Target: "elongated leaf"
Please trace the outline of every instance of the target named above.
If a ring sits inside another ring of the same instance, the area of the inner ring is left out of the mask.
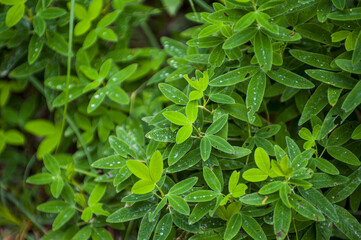
[[[347,112],[351,111],[361,104],[361,82],[359,81],[352,89],[346,98],[342,105],[342,109],[343,109]]]
[[[184,156],[190,149],[192,147],[193,141],[192,139],[188,139],[188,140],[180,144],[175,144],[172,148],[171,152],[169,153],[168,160],[168,165],[170,166],[174,164]]]
[[[291,220],[292,214],[291,209],[284,205],[282,201],[278,200],[276,204],[274,211],[273,219],[274,223],[274,232],[278,240],[279,239],[283,239],[287,236],[291,222]]]
[[[218,179],[216,175],[210,168],[206,167],[204,167],[203,170],[203,175],[206,182],[209,187],[213,190],[219,192],[221,192],[221,184]]]
[[[172,225],[172,219],[170,214],[169,213],[165,215],[164,215],[159,222],[156,227],[154,235],[153,240],[166,240],[171,231]]]
[[[337,73],[321,70],[310,70],[312,69],[304,71],[309,75],[309,76],[317,80],[330,85],[341,88],[348,89],[352,89],[357,82],[356,79],[350,77],[342,73]]]
[[[283,68],[278,68],[280,69],[269,71],[267,74],[270,78],[286,86],[299,89],[309,89],[314,87],[314,84],[308,80],[288,70]]]
[[[347,9],[343,11],[336,11],[329,14],[327,16],[329,19],[343,21],[356,20],[361,19],[361,7],[355,7],[357,8]]]
[[[219,87],[228,86],[233,85],[246,80],[251,77],[257,72],[258,68],[254,66],[245,66],[247,67],[242,67],[238,69],[229,72],[225,74],[215,78],[211,80],[209,84],[210,86]]]
[[[55,231],[59,229],[61,227],[72,218],[75,213],[75,209],[71,206],[69,206],[61,211],[57,216],[54,221],[52,225],[52,229]]]
[[[210,140],[208,139],[209,138],[203,137],[200,144],[200,150],[201,156],[203,160],[204,161],[208,160],[210,156],[211,152],[212,145],[211,144]]]
[[[107,218],[107,222],[112,223],[117,223],[124,222],[140,218],[144,216],[147,212],[151,211],[155,208],[154,203],[140,202],[142,203],[136,203],[130,207],[127,207],[121,208],[114,212]]]
[[[179,196],[170,195],[169,194],[168,199],[170,206],[180,213],[185,215],[189,215],[190,211],[190,209],[187,203],[183,198]]]
[[[188,97],[182,92],[176,88],[168,84],[162,83],[158,85],[160,90],[168,99],[177,104],[186,105],[188,102]]]
[[[351,165],[358,166],[361,164],[361,163],[355,154],[354,154],[349,150],[343,147],[339,146],[332,146],[327,148],[327,152],[333,157],[338,160]]]
[[[339,206],[335,205],[336,210],[339,218],[339,222],[334,223],[338,229],[346,235],[349,239],[353,240],[357,240],[361,238],[361,225],[355,217],[351,215],[348,211],[343,208]]]
[[[205,202],[210,201],[216,197],[219,194],[215,192],[210,190],[200,190],[191,193],[185,197],[185,200],[188,202]]]
[[[335,70],[330,65],[333,59],[329,56],[321,54],[305,51],[303,50],[293,49],[289,51],[293,57],[294,57],[300,61],[312,66],[323,69],[331,70]]]
[[[250,122],[253,123],[256,119],[254,115],[259,109],[261,105],[263,98],[266,86],[266,76],[263,72],[259,71],[261,72],[256,73],[251,79],[248,85],[247,91],[246,104],[248,110],[247,115]]]
[[[220,131],[226,123],[228,120],[228,115],[226,114],[217,119],[210,125],[206,131],[206,134],[214,134]]]
[[[224,239],[227,240],[231,240],[239,231],[242,225],[242,215],[238,213],[234,213],[227,223],[226,230],[224,234]]]
[[[230,153],[230,154],[234,152],[234,150],[232,146],[225,140],[223,138],[216,135],[210,135],[206,137],[210,142],[213,147],[217,149],[226,153]]]
[[[322,193],[314,189],[315,188],[310,188],[306,190],[299,188],[299,190],[301,194],[304,198],[310,202],[323,212],[326,216],[334,222],[338,222],[339,219],[333,204],[332,204],[324,197]]]
[[[243,224],[242,222],[242,227],[248,235],[254,239],[265,240],[267,239],[266,235],[263,230],[262,228],[255,219],[247,215],[243,214],[242,213]]]
[[[257,32],[254,38],[254,50],[260,67],[264,72],[268,72],[272,67],[273,57],[273,53],[272,44],[270,38],[266,35],[259,31],[260,32]]]
[[[236,33],[226,40],[223,45],[223,49],[231,49],[239,46],[244,44],[249,41],[254,37],[257,32],[257,28],[247,28],[245,29],[240,31]],[[254,22],[254,19],[253,20]]]
[[[290,194],[289,200],[293,209],[299,213],[303,216],[309,219],[316,221],[324,221],[325,219],[321,212],[317,209],[311,204],[307,201],[298,195],[296,194]]]

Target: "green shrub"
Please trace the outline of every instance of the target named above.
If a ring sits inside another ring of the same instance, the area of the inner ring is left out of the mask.
[[[0,0],[9,6],[4,7],[0,36],[3,59],[1,74],[8,79],[1,82],[2,127],[0,145],[8,167],[11,158],[30,158],[27,152],[20,154],[11,144],[35,148],[28,139],[42,140],[30,162],[25,172],[25,177],[37,207],[22,212],[35,226],[33,231],[47,232],[43,239],[111,239],[120,236],[125,239],[304,239],[361,239],[361,226],[359,217],[361,180],[360,146],[361,132],[360,118],[361,86],[359,79],[361,72],[361,7],[359,1],[333,0],[228,0],[210,3],[200,0],[189,1],[180,11],[182,1],[163,1],[145,5],[140,1],[120,0],[111,2],[99,0],[66,3],[62,1],[21,2]],[[185,15],[188,20],[175,18],[175,23],[185,30],[179,34],[175,29],[172,37],[160,36],[161,49],[156,38],[163,32],[147,23],[151,15],[165,27],[168,15]],[[45,195],[37,196],[41,189],[29,185],[45,185]],[[34,166],[35,157],[44,162],[44,168]],[[12,213],[5,210],[0,219],[9,219]],[[4,199],[20,204],[12,194]],[[10,173],[3,181],[8,184],[12,182]],[[34,86],[43,97],[33,93]],[[25,7],[27,16],[21,17]],[[19,198],[24,202],[30,196]],[[30,168],[34,173],[28,178]]]

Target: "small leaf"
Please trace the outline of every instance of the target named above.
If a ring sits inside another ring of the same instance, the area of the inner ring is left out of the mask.
[[[351,165],[358,166],[361,164],[361,163],[355,154],[354,154],[349,150],[343,147],[339,146],[329,146],[331,147],[327,147],[327,152],[333,157],[338,160]]]
[[[210,201],[216,197],[219,194],[215,192],[210,190],[200,190],[191,193],[186,196],[185,199],[188,202],[205,202]]]
[[[296,194],[290,194],[289,201],[290,199],[290,203],[292,206],[292,208],[303,216],[314,221],[324,221],[325,219],[322,213],[311,204],[307,201],[298,195]]]
[[[177,104],[185,105],[188,103],[188,99],[186,95],[182,92],[176,88],[168,84],[162,83],[158,85],[160,86],[159,87],[160,91],[171,101]]]
[[[131,190],[134,194],[145,194],[150,192],[154,190],[155,186],[154,182],[150,180],[146,179],[142,179],[140,180],[134,184]]]
[[[10,28],[15,25],[20,21],[24,14],[25,10],[25,6],[24,2],[20,1],[16,4],[11,7],[7,12],[5,21],[6,25]]]
[[[267,72],[272,69],[273,56],[272,51],[273,53],[272,44],[270,38],[266,35],[259,31],[255,34],[254,41],[254,47],[255,55],[257,58],[260,68],[265,71],[263,72]]]
[[[242,225],[242,216],[238,213],[234,213],[227,223],[226,229],[224,235],[224,239],[226,240],[230,240],[235,236],[236,236],[240,229]]]
[[[48,153],[45,153],[43,157],[44,164],[48,171],[52,173],[54,175],[59,175],[60,173],[60,168],[58,162],[53,156]]]
[[[185,141],[191,136],[192,132],[193,129],[191,124],[189,124],[182,126],[178,131],[176,137],[176,143],[179,144],[183,143]]]
[[[213,190],[217,192],[221,192],[221,184],[218,179],[214,172],[209,168],[208,167],[204,167],[203,170],[203,175],[206,182],[209,187]]]
[[[148,167],[144,164],[136,160],[128,160],[126,163],[130,171],[136,176],[141,179],[146,179],[144,180],[152,181]]]
[[[180,196],[168,195],[168,199],[170,206],[180,213],[185,215],[189,215],[190,211],[190,209],[186,201],[182,198]]]
[[[278,68],[280,69],[269,71],[267,74],[270,78],[286,86],[299,89],[309,89],[314,87],[314,84],[305,78],[298,75],[288,70],[283,68]]]
[[[211,152],[212,145],[211,144],[210,140],[208,138],[204,137],[201,140],[200,146],[200,150],[201,156],[203,160],[204,161],[208,160],[210,156]]]
[[[149,168],[150,176],[153,182],[156,183],[160,180],[162,175],[163,169],[163,159],[161,153],[158,151],[156,151],[152,156],[151,160],[150,161],[150,166]]]
[[[235,152],[234,151],[233,147],[225,140],[221,137],[216,135],[208,135],[206,138],[210,141],[211,145],[215,148],[226,153],[227,153],[231,154]]]
[[[182,194],[188,191],[197,183],[198,179],[197,177],[192,177],[187,179],[186,179],[176,184],[169,190],[169,194],[178,195]]]
[[[167,214],[163,216],[156,227],[154,234],[153,240],[166,240],[171,231],[172,225],[172,219],[170,214],[168,212]]]
[[[313,70],[310,69],[305,71],[307,75],[317,80],[336,87],[347,89],[352,89],[357,82],[356,79],[350,77],[342,73],[338,73],[321,70]]]
[[[179,125],[183,126],[189,124],[187,117],[182,114],[178,112],[172,111],[165,111],[163,114],[165,118],[166,118],[171,122],[177,125]]]
[[[249,169],[242,174],[242,177],[246,180],[250,182],[260,182],[266,180],[268,178],[268,174],[264,172],[259,169],[255,168],[251,168],[253,169]]]
[[[249,41],[254,37],[257,32],[257,28],[246,28],[236,33],[226,40],[223,45],[223,49],[231,49],[239,46],[244,44]]]
[[[270,168],[270,159],[268,155],[265,150],[259,147],[255,150],[255,160],[257,167],[265,173],[268,173]]]
[[[53,231],[55,231],[59,229],[61,227],[72,218],[76,211],[75,210],[72,206],[68,206],[70,207],[64,209],[58,214],[53,223],[52,226]]]
[[[291,222],[292,213],[290,208],[289,208],[282,203],[282,201],[278,200],[275,207],[274,212],[273,218],[274,224],[274,232],[278,240],[279,239],[283,239],[287,236]]]
[[[221,130],[227,122],[228,120],[228,114],[226,114],[213,121],[213,122],[208,128],[206,131],[206,134],[211,135],[211,134],[215,134]]]
[[[264,232],[262,228],[255,219],[247,215],[242,215],[243,223],[242,222],[242,227],[249,236],[254,239],[261,240],[267,240],[266,234]]]

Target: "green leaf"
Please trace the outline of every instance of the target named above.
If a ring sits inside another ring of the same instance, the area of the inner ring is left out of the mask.
[[[211,134],[215,134],[221,130],[227,122],[228,120],[228,114],[226,114],[218,118],[210,125],[206,131],[206,134],[211,135]]]
[[[339,146],[329,146],[331,147],[327,147],[327,151],[331,156],[340,161],[351,165],[358,166],[361,164],[361,163],[355,154],[354,154],[349,150],[343,147]]]
[[[154,190],[155,186],[154,182],[150,180],[146,179],[142,179],[140,180],[134,184],[131,190],[134,194],[145,194],[150,192]]]
[[[57,177],[52,183],[50,187],[51,192],[54,197],[57,198],[58,198],[61,193],[62,189],[63,191],[64,182],[61,177]]]
[[[53,156],[48,153],[45,153],[43,157],[44,164],[47,170],[53,174],[54,175],[59,175],[60,173],[60,168],[58,162]]]
[[[117,169],[122,167],[125,163],[125,159],[122,157],[118,155],[110,155],[110,156],[102,158],[94,162],[93,162],[91,166],[95,168],[110,169]]]
[[[46,26],[46,23],[44,19],[39,16],[35,16],[33,19],[33,24],[34,30],[39,37],[40,37],[44,34]]]
[[[333,60],[334,59],[330,56],[325,55],[306,51],[297,49],[292,49],[288,52],[294,57],[298,60],[307,64],[315,67],[318,68],[330,70],[335,70],[330,65]]]
[[[168,195],[168,199],[170,206],[180,213],[185,215],[189,215],[190,211],[190,209],[186,201],[182,198],[180,196]]]
[[[170,189],[168,193],[174,195],[179,195],[184,193],[188,191],[197,183],[198,179],[197,177],[193,177],[186,179],[176,184]]]
[[[329,19],[343,21],[357,20],[361,19],[361,7],[354,7],[356,8],[348,9],[347,9],[343,11],[336,11],[329,14],[327,16]]]
[[[103,88],[101,88],[95,92],[90,100],[87,108],[87,112],[90,113],[96,110],[100,105],[103,101],[105,97],[106,94],[105,93],[106,90]]]
[[[116,34],[112,29],[106,28],[97,28],[96,30],[97,36],[103,39],[104,40],[114,42],[118,41],[118,38]]]
[[[230,86],[239,83],[248,79],[254,75],[258,70],[258,67],[252,66],[245,66],[229,72],[220,76],[217,77],[210,81],[209,85],[211,86],[218,87]]]
[[[178,131],[176,137],[176,143],[179,144],[183,143],[185,141],[191,136],[193,129],[191,124],[189,124],[182,126]]]
[[[211,65],[220,66],[221,66],[225,59],[225,53],[223,49],[222,48],[222,44],[220,44],[214,48],[211,53],[208,60]]]
[[[141,179],[152,181],[152,180],[149,169],[147,166],[139,161],[135,160],[128,160],[126,163],[126,164],[131,172],[136,176]]]
[[[325,219],[322,213],[311,204],[307,201],[298,195],[296,194],[290,194],[289,199],[291,205],[293,209],[303,216],[314,221],[324,221]]]
[[[348,176],[348,181],[343,184],[338,184],[328,192],[326,196],[330,201],[334,203],[339,202],[345,199],[353,193],[358,187],[361,183],[361,178],[359,177],[361,173],[361,169],[360,167]]]
[[[196,205],[193,209],[188,221],[189,224],[193,224],[197,222],[203,218],[210,210],[214,208],[214,201],[209,201],[211,202],[203,202],[196,204]]]
[[[324,196],[322,192],[320,192],[313,188],[308,188],[310,189],[305,190],[301,188],[298,188],[302,196],[307,200],[314,205],[326,215],[330,220],[334,222],[338,222],[339,220],[335,209],[333,204],[330,203]]]
[[[157,128],[147,133],[146,136],[147,138],[152,139],[156,141],[163,142],[176,142],[176,133],[175,133],[168,128]]]
[[[324,83],[337,87],[347,89],[352,89],[357,82],[354,78],[348,76],[343,73],[338,73],[321,70],[314,70],[308,69],[310,70],[305,70],[306,74],[315,79]]]
[[[260,182],[266,180],[268,178],[268,174],[259,169],[255,168],[251,168],[253,169],[249,169],[242,174],[242,177],[246,180],[250,182]]]
[[[89,6],[87,18],[88,16],[89,20],[93,20],[97,18],[101,12],[101,11],[103,7],[103,1],[101,0],[93,0]]]
[[[347,72],[358,74],[361,74],[361,63],[352,64],[352,62],[351,60],[343,59],[335,59],[335,64],[343,70]]]
[[[227,95],[219,93],[214,93],[216,94],[211,94],[209,97],[211,101],[218,103],[225,104],[234,104],[235,102],[235,100],[231,97]]]
[[[252,39],[258,31],[257,28],[246,28],[236,33],[226,40],[223,45],[223,49],[231,49],[237,47],[246,43]]]
[[[321,158],[316,158],[316,164],[317,168],[318,168],[322,171],[329,174],[333,175],[337,175],[339,174],[339,170],[331,163],[325,159]]]
[[[221,192],[221,184],[218,179],[216,175],[210,168],[206,167],[204,167],[203,170],[203,175],[206,182],[209,187],[213,190],[217,192]]]
[[[346,5],[346,1],[344,0],[332,0],[333,3],[335,7],[341,10],[344,9],[345,5]]]
[[[216,135],[207,135],[206,137],[210,142],[212,146],[218,150],[222,151],[223,152],[231,154],[234,153],[234,150],[232,146],[225,140],[221,137]]]
[[[16,130],[9,130],[4,133],[4,142],[5,140],[6,144],[15,145],[24,145],[25,143],[25,136],[23,134]]]
[[[246,106],[248,110],[247,114],[249,122],[253,123],[256,119],[254,115],[259,109],[261,105],[264,95],[266,87],[266,75],[262,72],[260,71],[254,75],[251,79],[248,85],[247,91],[246,102]]]
[[[188,202],[205,202],[213,200],[213,199],[219,194],[215,192],[210,190],[201,190],[190,193],[185,198],[185,200]]]
[[[230,240],[235,236],[236,236],[240,229],[241,229],[242,223],[242,216],[238,213],[234,213],[227,223],[226,229],[224,235],[224,239],[226,240]]]
[[[236,31],[240,31],[246,28],[248,29],[250,29],[246,27],[248,27],[255,21],[256,17],[256,12],[253,11],[249,12],[240,18],[235,25],[234,30]]]
[[[114,22],[117,18],[120,12],[119,10],[114,10],[116,11],[111,12],[106,15],[98,22],[97,27],[98,28],[103,28],[108,26]]]
[[[352,134],[352,139],[359,140],[357,139],[361,139],[361,125],[358,125],[354,130]]]
[[[93,189],[89,197],[88,201],[88,205],[91,206],[96,205],[94,204],[98,203],[105,193],[107,186],[103,184],[98,183]]]
[[[129,207],[124,207],[117,210],[110,215],[106,220],[107,222],[112,223],[116,223],[125,222],[143,217],[145,214],[154,209],[154,203],[144,202],[139,202],[141,203],[136,203]]]
[[[273,57],[273,53],[272,44],[270,38],[266,35],[259,31],[260,32],[257,32],[254,38],[254,47],[255,55],[257,58],[260,67],[264,72],[268,72],[272,67]]]
[[[149,168],[150,176],[153,182],[156,183],[160,180],[162,175],[163,169],[163,159],[161,153],[158,151],[156,151],[152,156],[151,160],[150,161],[150,166]]]
[[[279,28],[278,30],[278,25],[270,23],[268,20],[270,17],[269,15],[260,11],[256,11],[258,12],[255,12],[256,16],[256,20],[262,27],[268,31],[273,33],[278,34]]]
[[[154,210],[153,212],[149,212],[149,219],[153,221],[156,220],[155,217],[160,215],[158,214],[163,208],[167,203],[168,198],[166,195],[158,204]]]
[[[335,205],[336,210],[339,218],[339,221],[334,223],[338,229],[346,235],[349,239],[353,240],[357,240],[361,238],[361,226],[358,220],[353,216],[345,209],[342,207]]]
[[[342,105],[342,109],[343,109],[347,112],[349,112],[353,110],[359,105],[361,104],[361,82],[359,81],[352,89],[348,94]]]
[[[60,8],[56,7],[49,7],[51,8],[47,8],[39,12],[38,15],[44,19],[54,19],[62,16],[66,14],[67,13],[65,9]]]
[[[162,0],[162,3],[165,8],[169,14],[169,15],[173,16],[177,13],[178,9],[182,6],[183,1],[179,0]]]
[[[54,181],[55,179],[56,178],[52,175],[47,173],[39,173],[30,177],[26,180],[27,183],[39,185],[48,184]]]
[[[281,181],[276,181],[268,183],[261,188],[258,192],[261,194],[269,194],[279,191],[282,186],[283,185]]]
[[[184,142],[180,144],[175,144],[172,148],[171,152],[169,153],[168,160],[168,165],[170,166],[174,164],[180,160],[190,149],[192,147],[193,141],[192,139],[189,139]]]
[[[286,86],[299,89],[309,89],[314,87],[314,84],[305,78],[284,68],[278,68],[280,69],[269,71],[267,74],[270,78]]]
[[[48,46],[50,48],[60,54],[66,56],[68,55],[68,43],[61,34],[58,33],[54,31],[47,31],[47,33],[45,36],[45,42]]]
[[[55,133],[56,131],[56,130],[53,124],[50,122],[46,120],[40,119],[36,120],[32,120],[26,123],[24,129],[34,135],[41,136],[47,136]]]
[[[153,221],[150,217],[150,214],[146,214],[142,219],[140,225],[137,238],[139,240],[144,240],[144,239],[148,240],[150,237],[157,223],[158,223],[159,215],[156,216],[158,217],[154,220]]]
[[[163,216],[157,225],[155,230],[153,240],[166,240],[171,231],[172,227],[172,219],[170,214],[168,212],[167,214]]]
[[[305,105],[302,113],[298,123],[299,126],[303,125],[306,122],[310,119],[312,115],[316,115],[317,114],[326,106],[328,101],[327,98],[327,90],[328,88],[326,84],[320,84],[312,95],[309,99]]]
[[[292,214],[291,209],[284,205],[282,201],[278,200],[275,207],[274,212],[273,218],[274,224],[274,232],[278,240],[279,239],[283,239],[287,236],[291,222],[291,220]]]
[[[266,234],[264,232],[262,228],[255,219],[247,215],[243,215],[242,213],[243,224],[242,222],[242,227],[249,236],[254,239],[261,240],[267,240]]]
[[[164,50],[170,55],[176,57],[185,57],[187,54],[187,46],[181,42],[179,41],[174,40],[167,37],[163,37],[162,36],[161,41],[164,47]]]
[[[72,218],[76,211],[75,210],[72,206],[68,206],[70,207],[64,209],[58,214],[53,223],[52,226],[53,231],[55,231],[62,227],[62,226]]]
[[[69,203],[67,203],[63,201],[56,200],[52,200],[45,203],[41,204],[37,206],[37,210],[48,213],[58,213],[65,209],[65,208],[69,207]]]
[[[201,140],[200,146],[200,150],[201,156],[203,160],[204,161],[208,160],[210,156],[211,152],[212,145],[211,144],[210,140],[208,138],[204,137]]]
[[[105,229],[103,228],[93,227],[92,230],[92,236],[91,234],[92,240],[111,240],[113,239],[111,234]]]
[[[166,118],[171,122],[177,125],[179,125],[183,126],[189,124],[187,117],[182,114],[178,112],[172,111],[165,111],[163,114],[164,117]]]
[[[263,172],[268,174],[270,169],[270,159],[266,151],[262,148],[258,147],[255,151],[254,155],[256,164],[259,169],[263,171]]]
[[[176,88],[168,84],[162,83],[158,85],[160,90],[163,94],[165,96],[171,101],[177,104],[184,105],[185,105],[188,103],[188,99],[186,95],[182,92]]]
[[[221,26],[222,25],[209,25],[205,27],[199,32],[198,37],[199,38],[206,37],[212,35],[216,33],[220,30]]]
[[[197,120],[198,112],[198,102],[196,101],[191,101],[187,103],[186,110],[186,115],[188,119],[189,122],[192,123],[196,121]]]
[[[44,42],[35,34],[34,33],[30,40],[28,50],[28,62],[29,64],[33,64],[37,59],[42,50]]]
[[[25,10],[25,6],[24,2],[20,1],[20,2],[12,6],[7,12],[5,21],[6,25],[10,28],[15,25],[20,21],[24,14]]]
[[[72,240],[86,240],[90,238],[92,231],[92,227],[88,226],[84,227],[80,230],[73,236]]]
[[[205,48],[213,47],[219,45],[224,40],[221,38],[212,36],[208,36],[208,37],[199,38],[195,39],[190,39],[192,40],[187,41],[187,45],[194,47]]]
[[[232,193],[235,189],[238,184],[240,175],[240,172],[234,171],[233,171],[230,177],[228,187],[229,192]]]

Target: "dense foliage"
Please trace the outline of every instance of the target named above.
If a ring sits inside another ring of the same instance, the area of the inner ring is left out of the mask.
[[[162,239],[255,239],[259,240],[274,239],[361,239],[360,209],[361,191],[361,107],[361,2],[349,0],[249,0],[192,1],[90,0],[67,1],[53,0],[0,0],[0,55],[1,59],[0,74],[0,163],[1,169],[0,202],[0,236],[24,239]]]

